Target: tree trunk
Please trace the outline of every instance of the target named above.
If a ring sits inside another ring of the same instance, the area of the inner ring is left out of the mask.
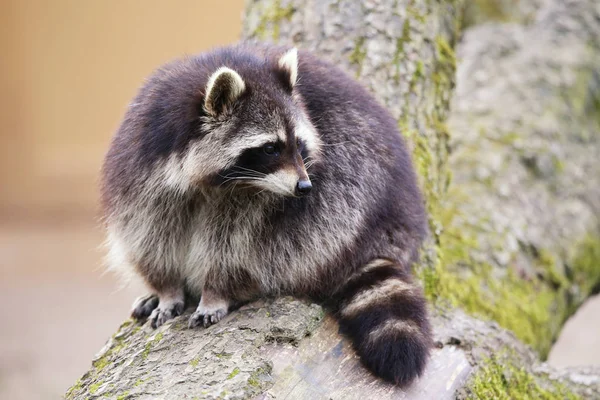
[[[309,49],[341,66],[359,79],[392,112],[410,144],[430,213],[431,238],[416,269],[431,302],[437,346],[424,376],[406,391],[383,383],[365,371],[332,320],[319,307],[287,298],[253,303],[206,330],[187,330],[187,313],[155,331],[127,320],[101,351],[88,372],[67,392],[68,399],[101,398],[197,398],[324,399],[567,398],[600,398],[600,371],[589,368],[557,371],[541,363],[566,319],[600,283],[600,104],[600,9],[593,0],[537,0],[525,1],[509,15],[518,23],[489,23],[475,1],[466,12],[460,0],[374,0],[365,2],[332,0],[254,0],[247,3],[244,33],[246,39],[270,40]],[[455,53],[463,15],[471,16],[458,48],[458,72]],[[501,10],[503,1],[486,2]]]

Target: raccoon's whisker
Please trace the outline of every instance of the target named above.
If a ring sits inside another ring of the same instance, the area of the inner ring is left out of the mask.
[[[349,141],[343,141],[345,142],[332,143],[326,144],[328,143],[323,143],[322,146],[336,146],[343,145],[347,143],[349,143]]]
[[[223,181],[219,186],[220,187],[226,184],[231,182],[238,183],[245,180],[258,180],[261,178],[243,177],[233,177]]]
[[[236,178],[227,178],[229,179],[225,179],[219,186],[219,187],[225,184],[236,180]]]
[[[225,176],[221,175],[218,176],[221,176],[223,178],[240,179],[245,178],[263,178],[267,175],[249,174],[248,172],[244,172],[244,174],[242,175],[236,175],[233,173],[229,174]]]
[[[232,195],[234,192],[234,191],[240,182],[241,181],[235,181],[233,185],[232,184],[231,193]]]
[[[265,175],[258,175],[246,174],[242,177],[253,179],[263,179],[267,176]]]
[[[251,169],[246,168],[244,167],[238,166],[234,166],[233,168],[253,173],[259,176],[266,176],[267,174]]]
[[[254,194],[254,196],[257,196],[266,191],[266,189],[263,189]]]
[[[260,180],[265,178],[259,177],[242,176],[240,177],[232,177],[226,178],[226,179],[223,183],[229,182],[232,181],[254,180]]]

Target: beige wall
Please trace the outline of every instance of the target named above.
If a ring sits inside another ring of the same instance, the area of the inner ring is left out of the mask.
[[[0,208],[11,213],[19,210],[28,215],[35,210],[42,211],[93,209],[97,198],[97,173],[111,136],[118,125],[126,106],[145,76],[163,62],[186,53],[194,53],[210,47],[235,41],[240,35],[243,0],[221,0],[217,1],[185,0],[163,1],[151,0],[1,0],[0,5],[0,47],[2,51],[0,69]]]

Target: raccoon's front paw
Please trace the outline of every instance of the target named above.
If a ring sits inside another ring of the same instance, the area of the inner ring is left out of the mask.
[[[135,301],[132,308],[131,316],[135,319],[139,321],[147,319],[151,314],[158,306],[159,302],[158,296],[154,294],[149,294],[147,295],[138,297]]]
[[[203,295],[196,311],[192,315],[189,320],[189,328],[194,328],[202,325],[207,327],[218,322],[226,316],[228,312],[228,302],[224,300],[205,301],[205,296]]]
[[[176,301],[172,302],[160,302],[157,308],[153,310],[149,318],[150,322],[152,328],[158,328],[166,322],[171,319],[182,314],[184,310],[184,303],[181,301]]]

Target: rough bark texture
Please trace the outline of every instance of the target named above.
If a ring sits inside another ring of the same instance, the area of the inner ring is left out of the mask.
[[[518,7],[505,8],[510,1],[473,2],[466,11],[460,1],[412,0],[345,1],[321,0],[256,0],[247,3],[244,37],[251,39],[269,40],[310,49],[355,74],[393,114],[411,145],[430,214],[431,239],[424,250],[422,263],[415,268],[431,301],[437,346],[425,375],[407,391],[382,383],[365,371],[333,323],[319,307],[285,298],[248,305],[207,330],[187,330],[185,315],[155,331],[128,321],[124,324],[95,359],[92,368],[67,392],[67,398],[189,398],[333,399],[554,398],[600,398],[600,371],[592,369],[555,370],[541,362],[567,316],[600,284],[600,80],[600,6],[593,0],[523,0]],[[464,15],[470,20],[458,47],[458,72],[454,53]],[[509,16],[495,17],[484,7],[510,11]]]
[[[526,26],[515,24],[484,24],[467,29],[458,50],[459,64],[456,89],[449,123],[453,149],[450,166],[453,173],[453,187],[447,201],[457,208],[450,229],[463,235],[463,242],[469,242],[468,272],[478,277],[502,282],[504,287],[488,284],[486,296],[480,296],[481,289],[472,284],[468,290],[480,298],[464,305],[471,311],[480,311],[516,332],[518,336],[545,356],[564,321],[590,293],[600,280],[599,250],[600,244],[600,162],[600,10],[595,0],[569,0],[565,1],[546,1]],[[500,310],[488,309],[485,303],[502,303]]]

